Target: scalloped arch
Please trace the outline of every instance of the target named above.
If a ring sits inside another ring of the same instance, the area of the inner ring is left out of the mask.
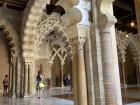
[[[10,44],[16,45],[14,47],[15,52],[18,53],[19,53],[19,49],[18,44],[19,46],[18,37],[18,36],[12,25],[1,15],[0,16],[0,26],[3,30],[3,31],[7,36],[7,38],[11,40],[9,43]]]

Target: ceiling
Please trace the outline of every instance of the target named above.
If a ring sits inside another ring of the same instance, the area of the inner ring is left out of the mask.
[[[138,32],[137,27],[136,17],[135,10],[134,1],[132,0],[116,0],[113,4],[114,14],[116,17],[118,21],[115,25],[117,29],[118,29],[123,31],[132,32],[136,34]],[[132,21],[136,24],[132,27],[131,25],[130,25]]]
[[[115,25],[117,29],[129,32],[137,33],[138,32],[137,29],[136,25],[133,28],[130,24],[132,21],[136,24],[137,22],[136,21],[136,17],[135,10],[134,1],[132,0],[115,0],[115,2],[113,4],[114,14],[116,17],[118,21]],[[7,8],[16,10],[21,11],[23,11],[25,8],[27,4],[27,2],[30,0],[0,0],[0,6],[4,6],[3,5]],[[51,0],[51,4],[55,4],[58,0]],[[49,9],[51,9],[50,7]]]
[[[26,5],[29,0],[0,0],[0,6],[5,6],[7,8],[16,10],[21,11],[23,11],[25,9]]]

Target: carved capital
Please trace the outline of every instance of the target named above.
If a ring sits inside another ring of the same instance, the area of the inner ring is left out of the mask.
[[[99,21],[98,19],[99,23],[99,28],[103,30],[108,28],[108,29],[112,26],[117,22],[117,18],[116,20],[115,16],[111,15],[104,14],[100,14],[99,17]]]
[[[83,51],[83,47],[85,42],[85,39],[87,38],[83,37],[79,36],[81,37],[76,37],[70,40],[72,47],[73,53],[74,53],[78,50],[79,51]]]

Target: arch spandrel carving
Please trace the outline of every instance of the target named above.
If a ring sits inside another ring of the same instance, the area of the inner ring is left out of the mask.
[[[30,38],[28,38],[34,36],[36,40],[31,40],[34,43],[35,49],[32,53],[37,53],[37,50],[39,50],[40,45],[46,43],[45,40],[54,44],[58,44],[57,43],[56,39],[58,39],[63,43],[63,47],[67,47],[68,48],[65,50],[69,50],[66,52],[68,52],[71,50],[69,49],[70,45],[70,44],[65,43],[65,41],[69,41],[67,33],[66,35],[66,30],[72,25],[74,25],[81,20],[81,15],[79,10],[75,8],[72,8],[73,6],[78,4],[79,0],[58,0],[60,1],[55,4],[58,5],[62,7],[65,9],[65,13],[63,18],[60,17],[62,16],[58,13],[54,12],[53,11],[51,15],[47,15],[44,11],[46,4],[50,4],[50,0],[39,0],[41,1],[36,0],[32,0],[32,4],[30,0],[25,11],[26,16],[24,15],[25,16],[23,22],[25,22],[25,24],[23,24],[22,31],[22,36],[24,40],[22,41],[24,41],[23,45],[28,41],[26,40],[30,40]],[[64,17],[66,17],[69,22],[68,24],[62,24],[62,20],[64,23]],[[50,35],[52,37],[47,37],[45,36],[53,33],[53,32],[57,32],[57,35],[54,35],[53,37]],[[24,50],[28,49],[28,47],[26,46],[24,46],[23,49]],[[69,8],[64,8],[66,7],[68,7]],[[77,32],[75,35],[78,34]],[[36,31],[37,30],[39,31]],[[46,31],[47,30],[49,31]],[[59,38],[56,38],[57,37]],[[26,54],[26,51],[25,52]]]

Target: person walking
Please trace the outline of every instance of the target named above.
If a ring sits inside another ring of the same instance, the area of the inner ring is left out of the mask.
[[[45,83],[43,79],[42,72],[40,71],[38,71],[38,74],[36,78],[37,82],[37,84],[36,89],[38,94],[38,98],[41,98],[42,96],[43,90],[45,86]]]
[[[3,96],[7,96],[8,94],[8,86],[9,84],[8,75],[6,74],[3,81],[3,85],[4,91],[3,92]]]

